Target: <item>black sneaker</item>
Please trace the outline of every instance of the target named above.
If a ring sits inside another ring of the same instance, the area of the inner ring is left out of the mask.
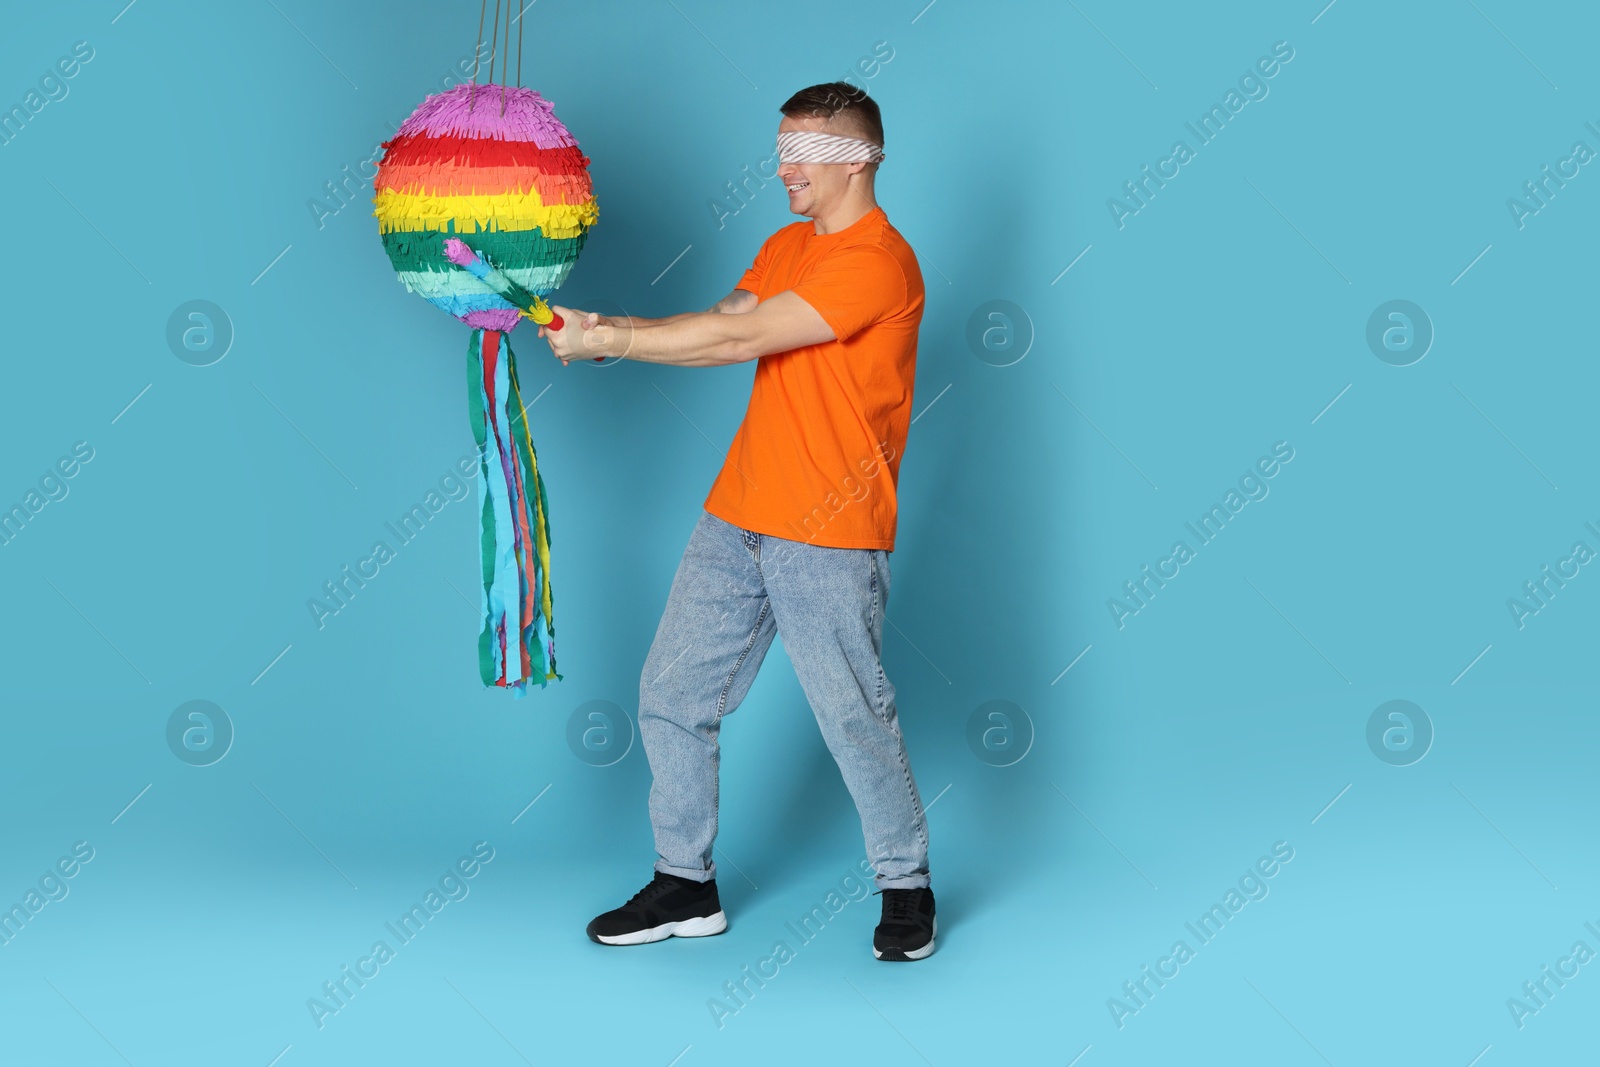
[[[882,889],[882,920],[874,932],[873,951],[876,959],[892,961],[907,961],[923,959],[934,951],[934,940],[937,930],[934,895],[930,887],[911,889]]]
[[[693,937],[719,934],[727,928],[726,917],[721,909],[714,879],[701,882],[657,871],[651,882],[621,907],[600,915],[588,924],[586,932],[590,939],[600,944],[617,945],[633,945],[654,942],[674,936]]]

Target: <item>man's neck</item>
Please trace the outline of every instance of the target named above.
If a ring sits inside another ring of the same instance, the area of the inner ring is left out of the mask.
[[[819,235],[838,232],[850,226],[877,208],[872,189],[861,190],[851,185],[841,203],[825,214],[814,217],[814,232]]]

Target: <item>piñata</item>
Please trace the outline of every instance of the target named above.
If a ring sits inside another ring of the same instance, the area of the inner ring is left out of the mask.
[[[375,210],[385,251],[404,286],[473,328],[468,349],[469,408],[480,460],[479,494],[483,626],[478,644],[482,683],[506,687],[520,698],[530,680],[542,686],[557,678],[551,592],[549,509],[521,397],[508,335],[524,318],[562,328],[543,300],[566,280],[599,213],[585,157],[549,102],[531,88],[474,82],[428,96],[388,142],[374,180]]]

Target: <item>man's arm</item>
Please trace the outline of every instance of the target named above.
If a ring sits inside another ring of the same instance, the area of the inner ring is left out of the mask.
[[[590,322],[588,313],[557,307],[567,326],[559,332],[541,326],[540,336],[548,338],[553,354],[564,361],[607,356],[683,366],[718,366],[741,362],[835,339],[834,331],[810,304],[789,290],[749,307],[757,298],[738,289],[709,312],[680,315],[651,324],[627,324],[614,320]]]
[[[707,313],[739,314],[753,310],[759,301],[755,293],[736,288],[710,308]],[[636,316],[622,316],[602,317],[602,323],[617,326],[656,326],[681,320],[702,313],[696,312],[687,312],[659,318],[648,318]]]

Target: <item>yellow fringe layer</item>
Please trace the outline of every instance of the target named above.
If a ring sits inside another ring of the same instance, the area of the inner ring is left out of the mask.
[[[594,224],[598,217],[598,204],[593,198],[582,204],[544,204],[536,192],[516,194],[439,196],[417,193],[404,193],[386,189],[376,195],[374,215],[379,219],[381,232],[450,229],[453,222],[456,232],[540,230],[549,239],[568,239],[577,237]]]

